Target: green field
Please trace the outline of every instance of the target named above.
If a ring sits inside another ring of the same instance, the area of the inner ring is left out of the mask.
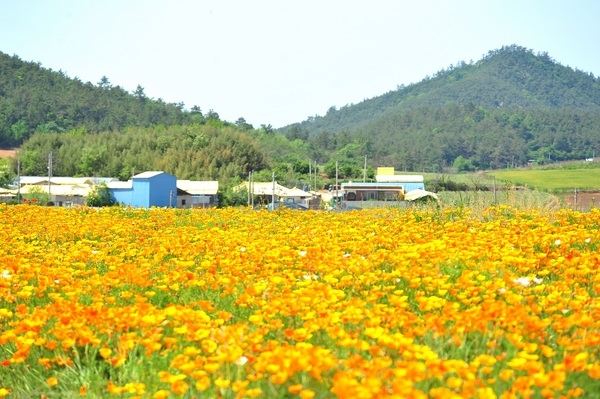
[[[512,185],[523,186],[540,190],[553,192],[571,190],[576,188],[580,190],[600,190],[600,170],[584,168],[580,169],[537,169],[515,170],[505,170],[493,172],[488,175],[496,176],[496,179]]]
[[[495,194],[493,191],[462,191],[456,192],[446,191],[437,193],[441,203],[446,206],[470,208],[475,211],[484,209],[495,204],[500,204],[507,205],[524,209],[556,209],[563,206],[559,197],[545,192],[525,190],[497,190]]]
[[[600,191],[600,162],[572,162],[544,167],[536,167],[516,169],[507,169],[487,171],[482,171],[474,173],[455,173],[441,174],[427,173],[423,174],[426,182],[431,182],[437,179],[450,180],[457,183],[465,184],[471,189],[481,186],[492,188],[495,184],[498,189],[509,187],[523,187],[534,190],[556,193],[571,191],[575,189],[582,191]]]

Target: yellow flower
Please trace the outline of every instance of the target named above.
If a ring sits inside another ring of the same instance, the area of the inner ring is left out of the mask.
[[[98,350],[102,358],[107,359],[111,356],[112,352],[113,351],[109,348],[102,348]]]
[[[165,390],[159,390],[153,394],[152,398],[155,399],[164,399],[168,398],[169,394],[169,391]]]
[[[50,377],[46,379],[46,383],[50,386],[53,387],[57,385],[58,383],[58,379],[54,377]]]

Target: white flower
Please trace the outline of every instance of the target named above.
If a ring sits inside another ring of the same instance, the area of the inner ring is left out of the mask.
[[[512,281],[516,284],[519,285],[526,287],[530,285],[531,283],[530,279],[526,277],[522,277],[514,280]]]
[[[561,240],[560,239],[556,239],[554,243],[557,247],[558,246],[561,244]]]
[[[246,248],[245,247],[241,247],[240,250],[241,252],[245,252],[246,250]]]
[[[590,243],[591,242],[591,238],[587,238],[585,241],[586,243]]]
[[[248,362],[248,358],[244,356],[242,356],[236,360],[235,363],[236,365],[241,366],[242,366]]]
[[[308,251],[301,250],[303,251],[299,251],[298,254],[301,256],[306,256],[307,252]]]
[[[304,276],[303,274],[303,279],[306,280],[317,280],[319,277],[317,275],[313,274],[305,274]]]
[[[0,276],[1,277],[6,279],[10,279],[12,277],[9,271],[8,270],[4,270]]]
[[[514,280],[513,281],[515,284],[520,285],[526,287],[530,286],[532,282],[536,284],[540,284],[544,281],[543,280],[542,278],[534,278],[532,279],[528,277],[521,277]]]
[[[503,294],[507,291],[506,290],[505,288],[500,288],[499,290],[498,288],[498,293]]]
[[[343,258],[347,258],[351,256],[351,254],[349,253],[345,253],[343,256]]]
[[[54,281],[55,284],[59,284],[60,282],[60,280],[56,279]]]

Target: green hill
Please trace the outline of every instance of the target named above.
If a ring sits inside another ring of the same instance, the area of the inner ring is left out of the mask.
[[[540,163],[589,157],[600,144],[600,80],[589,73],[558,64],[546,53],[534,54],[532,50],[514,45],[490,52],[479,61],[455,65],[427,77],[418,83],[400,87],[383,95],[337,109],[333,107],[323,116],[317,116],[278,130],[289,137],[307,139],[312,143],[313,155],[318,160],[329,151],[340,152],[349,144],[359,144],[361,155],[367,155],[377,165],[393,165],[400,169],[437,171],[454,166],[457,161],[459,169],[487,169],[526,164],[532,158]],[[341,153],[337,158],[344,159]]]
[[[452,65],[414,84],[404,86],[363,102],[330,109],[324,116],[316,116],[275,131],[268,125],[255,129],[241,118],[234,123],[222,121],[212,109],[204,116],[197,105],[187,112],[182,103],[170,104],[147,97],[140,85],[132,94],[112,85],[105,76],[96,84],[69,77],[63,72],[44,69],[41,65],[0,53],[0,148],[21,146],[23,173],[43,173],[49,150],[55,152],[57,173],[107,175],[125,178],[131,171],[159,167],[182,178],[244,178],[250,172],[275,172],[279,180],[292,184],[304,182],[309,172],[334,176],[337,161],[340,179],[362,178],[366,159],[370,176],[377,166],[391,166],[403,171],[440,173],[496,169],[525,165],[533,161],[538,164],[589,158],[600,149],[600,80],[591,74],[557,63],[547,54],[512,45],[491,51],[479,61]]]
[[[194,107],[192,112],[184,111],[182,103],[174,104],[148,98],[139,84],[134,93],[129,93],[119,86],[112,86],[107,78],[103,77],[96,85],[89,82],[85,83],[77,78],[70,78],[62,70],[58,72],[43,68],[39,63],[26,62],[15,56],[9,56],[0,52],[0,148],[7,148],[19,145],[35,133],[62,133],[74,129],[80,129],[92,133],[104,131],[118,131],[129,126],[146,127],[161,124],[167,126],[202,121],[203,117],[198,107]]]

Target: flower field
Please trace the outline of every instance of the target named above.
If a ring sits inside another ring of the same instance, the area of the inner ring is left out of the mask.
[[[270,212],[236,208],[199,210],[105,208],[100,210],[0,205],[0,397],[13,398],[335,398],[595,398],[600,391],[600,253],[600,211],[547,213],[506,207],[487,208],[482,214],[473,215],[467,210],[373,209],[341,213],[280,211]]]

